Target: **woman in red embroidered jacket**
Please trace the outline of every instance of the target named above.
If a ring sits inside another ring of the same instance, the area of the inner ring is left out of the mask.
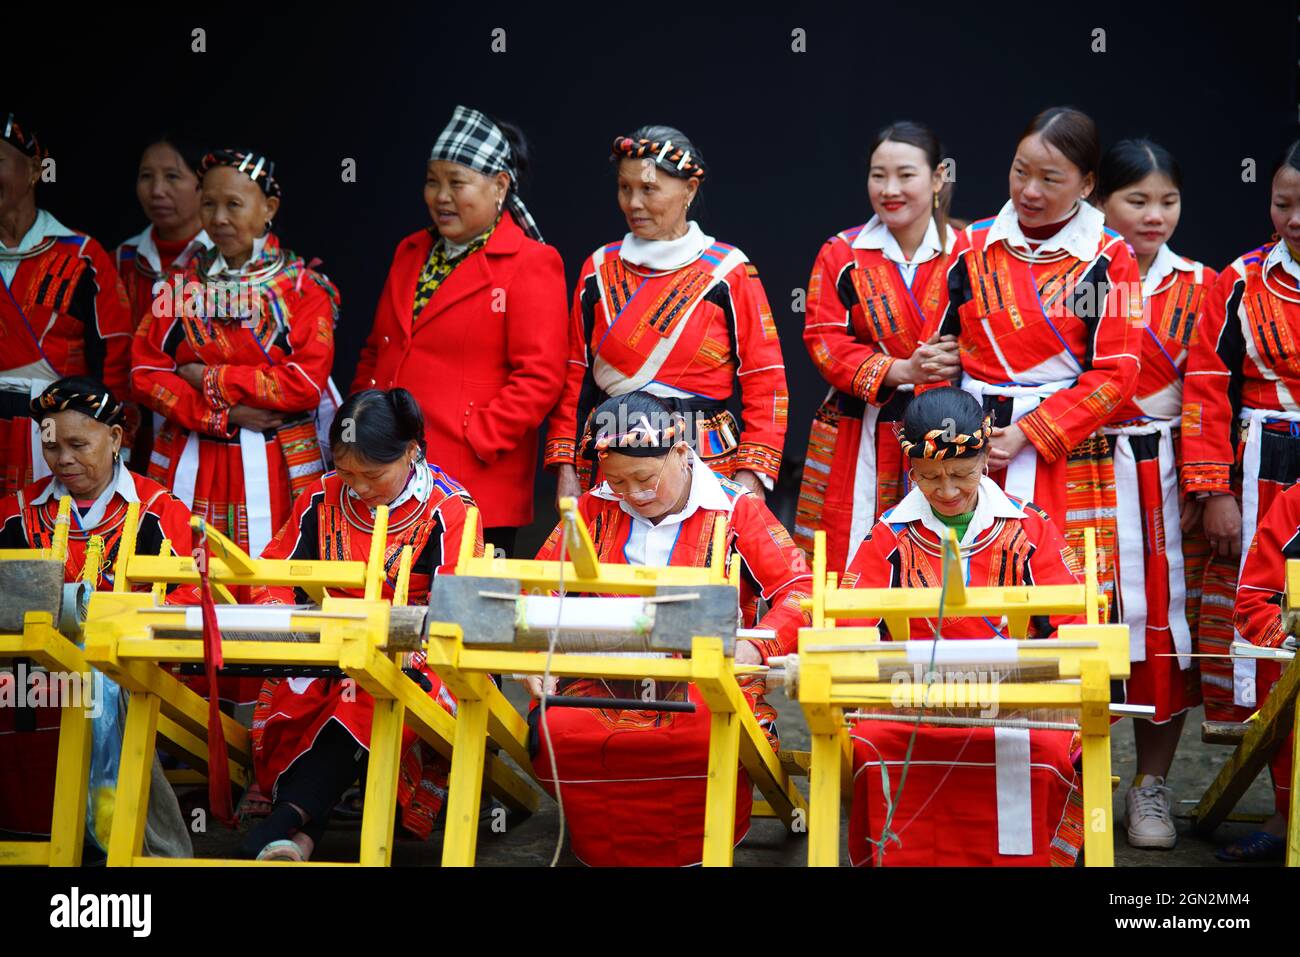
[[[735,662],[757,664],[795,649],[798,629],[809,621],[799,603],[810,592],[811,580],[801,554],[783,527],[755,494],[712,471],[684,439],[686,423],[669,403],[645,391],[608,398],[591,417],[604,481],[579,499],[579,507],[601,562],[655,566],[707,566],[716,523],[722,523],[727,533],[726,563],[741,562],[741,609],[744,625],[753,626],[757,598],[766,600],[768,611],[756,626],[776,632],[773,640],[736,641]],[[695,713],[548,707],[544,729],[536,706],[530,714],[536,748],[534,766],[543,785],[553,793],[557,776],[574,855],[592,866],[683,866],[701,861],[710,714],[694,686],[660,688],[659,699],[695,702]],[[641,697],[643,683],[566,678],[547,689],[548,693],[584,697]],[[775,744],[775,711],[763,700],[763,679],[748,675],[739,681],[761,724]],[[748,831],[753,790],[744,771],[738,773],[736,841]],[[557,526],[537,556],[541,560],[558,560],[561,529]],[[529,681],[534,696],[541,693],[541,678]]]
[[[588,415],[605,398],[643,389],[667,400],[687,418],[692,445],[709,468],[731,477],[762,499],[778,477],[787,423],[788,395],[781,349],[773,317],[756,269],[739,249],[708,236],[686,216],[705,175],[706,165],[697,148],[678,129],[649,125],[614,141],[612,153],[618,169],[618,201],[630,230],[621,241],[602,246],[584,262],[574,293],[569,336],[570,358],[565,388],[549,420],[545,465],[557,472],[557,497],[574,496],[594,481]],[[725,407],[739,379],[744,430]]]
[[[331,282],[281,245],[270,224],[280,205],[280,188],[268,158],[233,149],[207,154],[202,163],[202,220],[215,245],[193,260],[162,316],[146,314],[135,337],[133,381],[140,400],[168,419],[156,440],[149,474],[252,555],[257,557],[288,518],[295,496],[325,471],[314,415],[329,402],[328,379],[334,355],[333,331],[338,312],[338,294]]]
[[[1074,863],[1082,838],[1077,804],[1070,800],[1076,786],[1069,732],[1007,728],[933,727],[866,719],[854,726],[854,785],[848,849],[854,865],[943,865],[1014,866]],[[942,542],[950,528],[957,532],[966,583],[981,586],[1075,584],[1079,575],[1073,553],[1053,521],[1037,506],[1004,493],[986,474],[993,428],[980,403],[959,389],[943,388],[918,394],[906,411],[898,440],[911,467],[912,491],[896,506],[884,514],[860,549],[844,578],[845,588],[939,587],[942,583]],[[945,618],[939,630],[932,620],[911,622],[914,639],[1005,639],[1005,624],[985,618]],[[1082,622],[1082,618],[1034,618],[1030,638],[1051,638],[1061,624]],[[898,784],[914,729],[916,734],[904,788]],[[979,679],[996,682],[996,673]]]
[[[481,112],[459,105],[437,140],[428,163],[424,197],[434,224],[407,237],[399,243],[351,389],[407,387],[423,406],[431,457],[456,475],[481,504],[488,542],[512,555],[518,528],[532,522],[539,426],[560,395],[567,353],[564,274],[560,254],[545,243],[519,192],[519,181],[529,165],[523,134],[514,126],[494,121]]]
[[[99,536],[105,544],[93,580],[96,590],[111,589],[127,510],[132,503],[139,503],[136,552],[157,555],[164,539],[170,542],[173,555],[190,554],[190,511],[158,484],[127,469],[121,458],[123,406],[101,383],[88,377],[67,377],[52,384],[30,403],[29,413],[38,426],[43,455],[51,474],[0,501],[0,549],[49,548],[54,536],[60,499],[73,498],[64,581],[82,581],[90,536]],[[59,716],[57,707],[24,712],[0,707],[0,830],[49,834],[57,754]],[[172,790],[162,787],[151,804],[146,843],[150,853],[188,854],[188,833]]]
[[[1212,643],[1204,641],[1212,613],[1231,604],[1244,557],[1244,548],[1253,538],[1257,521],[1300,472],[1300,290],[1300,141],[1292,144],[1273,167],[1270,213],[1278,238],[1238,258],[1218,276],[1198,323],[1187,364],[1182,420],[1184,451],[1183,494],[1203,500],[1205,532],[1216,560],[1208,564],[1203,589],[1202,651],[1226,652],[1230,637],[1225,627],[1214,631]],[[1254,687],[1255,662],[1250,659],[1233,659],[1231,676],[1216,659],[1202,659],[1206,716],[1222,720],[1243,720],[1259,706]]]
[[[367,561],[370,550],[375,508],[386,503],[390,510],[382,597],[392,598],[403,547],[412,546],[413,560],[408,596],[410,604],[426,603],[433,575],[453,573],[463,535],[475,535],[477,554],[482,554],[481,526],[467,528],[468,509],[475,504],[465,489],[424,457],[424,420],[415,398],[403,388],[390,391],[368,390],[349,397],[340,408],[329,436],[336,469],[317,480],[296,501],[293,514],[264,553],[267,558]],[[369,694],[326,679],[292,678],[265,682],[253,721],[254,767],[260,788],[273,799],[272,813],[247,836],[243,850],[262,859],[306,860],[324,829],[331,811],[365,767],[374,703]],[[429,837],[446,793],[448,764],[408,731],[404,732],[398,791],[401,826],[419,838]],[[432,697],[454,714],[456,702],[417,652],[408,663]],[[258,588],[251,597],[256,604],[305,602],[306,596],[286,588]],[[332,593],[361,598],[360,592],[337,591]]]
[[[1140,371],[1136,392],[1117,407],[1105,432],[1112,436],[1118,527],[1142,532],[1118,539],[1118,617],[1130,628],[1132,671],[1124,689],[1127,703],[1156,707],[1153,719],[1134,719],[1138,774],[1126,795],[1129,843],[1134,847],[1171,848],[1177,842],[1165,780],[1172,765],[1187,711],[1201,702],[1200,677],[1191,654],[1198,621],[1200,587],[1209,550],[1201,533],[1201,503],[1181,498],[1178,477],[1183,376],[1192,335],[1215,272],[1173,253],[1167,244],[1181,216],[1181,168],[1168,151],[1150,140],[1123,140],[1110,147],[1102,161],[1096,199],[1108,222],[1133,247],[1141,276],[1144,305]]]
[[[164,133],[151,140],[141,156],[136,185],[137,197],[150,224],[142,232],[122,242],[115,251],[115,264],[128,297],[132,322],[137,326],[146,313],[151,313],[156,295],[166,294],[173,275],[184,271],[192,258],[212,245],[200,223],[199,206],[201,193],[198,169],[203,153],[181,138]],[[128,407],[126,447],[131,450],[131,469],[146,473],[152,448],[154,431],[153,413],[133,405]]]
[[[40,439],[27,412],[30,401],[52,382],[64,376],[88,375],[102,380],[116,395],[128,398],[132,322],[127,299],[110,256],[93,238],[63,225],[47,211],[37,207],[35,192],[47,154],[36,136],[11,113],[0,111],[0,332],[5,342],[0,372],[0,495],[11,494],[50,473],[39,451]]]
[[[982,399],[996,426],[988,459],[995,478],[1008,493],[1043,506],[1075,548],[1081,548],[1084,528],[1097,528],[1101,588],[1112,593],[1115,540],[1113,470],[1107,438],[1099,432],[1137,382],[1142,300],[1135,261],[1122,236],[1104,227],[1102,213],[1086,201],[1095,186],[1100,153],[1095,125],[1089,117],[1069,107],[1054,107],[1036,115],[1020,138],[1009,174],[1010,199],[996,217],[971,224],[958,238],[949,267],[949,304],[938,331],[959,336],[963,371],[961,386]]]
[[[794,529],[795,541],[811,556],[815,531],[826,530],[828,569],[842,572],[880,514],[896,504],[907,491],[894,429],[918,385],[950,381],[961,372],[955,336],[921,342],[922,329],[936,321],[946,306],[947,253],[956,237],[946,222],[942,146],[932,130],[916,122],[898,122],[878,132],[869,152],[868,192],[875,215],[869,222],[837,234],[824,244],[814,266],[807,293],[804,339],[808,353],[832,388],[813,419]]]
[[[1276,497],[1261,521],[1246,556],[1236,597],[1235,625],[1242,638],[1254,645],[1266,648],[1295,648],[1297,640],[1282,629],[1281,610],[1286,588],[1286,561],[1300,559],[1300,485],[1292,485]],[[1280,860],[1285,856],[1287,826],[1292,797],[1294,730],[1277,747],[1270,761],[1275,800],[1275,812],[1265,823],[1262,831],[1254,832],[1223,848],[1217,855],[1220,859],[1237,861]],[[1255,664],[1256,707],[1261,707],[1280,676],[1284,662],[1275,660],[1257,660]]]

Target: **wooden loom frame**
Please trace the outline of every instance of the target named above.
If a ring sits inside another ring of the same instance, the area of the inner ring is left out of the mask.
[[[549,672],[557,677],[646,678],[673,682],[688,681],[696,684],[711,713],[709,756],[703,851],[704,866],[731,866],[733,854],[737,772],[742,765],[766,800],[755,803],[755,816],[777,816],[793,831],[807,804],[764,735],[735,678],[744,668],[725,655],[721,637],[695,636],[689,658],[628,658],[555,652]],[[535,651],[466,649],[460,622],[429,622],[427,661],[458,699],[457,739],[449,785],[443,866],[473,866],[476,852],[481,773],[485,737],[495,735],[518,763],[536,777],[526,747],[527,723],[489,678],[491,674],[543,675],[546,655]],[[565,498],[559,503],[569,561],[563,562],[474,557],[463,541],[456,575],[503,579],[521,584],[521,595],[533,590],[556,591],[562,582],[566,592],[605,595],[649,595],[662,586],[728,585],[724,576],[725,524],[715,523],[711,565],[705,568],[632,566],[600,563],[574,498]]]
[[[1285,863],[1287,867],[1300,867],[1300,734],[1294,733],[1300,725],[1300,665],[1293,657],[1270,691],[1262,706],[1247,720],[1245,733],[1233,752],[1192,812],[1193,830],[1202,835],[1209,835],[1226,819],[1268,761],[1275,749],[1284,745],[1288,734],[1292,734],[1292,772]],[[1286,561],[1286,591],[1282,617],[1284,629],[1292,635],[1300,634],[1300,559]]]
[[[50,839],[45,841],[0,841],[0,866],[77,866],[81,863],[86,827],[86,806],[91,759],[92,719],[83,704],[61,706]],[[54,616],[46,612],[27,612],[21,633],[0,635],[0,658],[27,658],[52,672],[87,674],[90,670],[81,648],[58,631]],[[52,543],[45,549],[0,549],[0,561],[16,560],[57,562],[61,580],[67,555],[72,499],[66,496],[60,500]],[[87,548],[102,550],[102,541],[95,535]]]
[[[390,602],[380,598],[388,511],[383,505],[377,511],[369,561],[283,560],[254,559],[196,516],[190,526],[210,541],[209,577],[215,592],[230,602],[229,585],[279,585],[299,587],[321,604],[321,614],[289,617],[292,630],[320,634],[319,642],[222,641],[222,655],[226,663],[338,667],[375,699],[358,860],[350,865],[388,866],[391,860],[403,726],[408,723],[420,738],[449,760],[458,735],[457,720],[401,671],[400,652],[387,650]],[[129,513],[121,547],[114,592],[93,594],[86,626],[86,659],[130,691],[108,859],[109,866],[247,866],[259,863],[247,860],[142,858],[152,759],[159,734],[183,743],[188,761],[205,767],[208,702],[177,679],[163,663],[203,662],[202,639],[154,639],[153,628],[175,629],[176,615],[159,611],[158,599],[167,584],[198,584],[200,575],[193,556],[146,556],[134,554],[136,518]],[[477,762],[490,792],[511,808],[531,813],[538,807],[541,794],[493,754]],[[248,731],[223,714],[222,725],[230,753],[232,782],[247,782],[252,756]],[[401,555],[395,605],[405,605],[412,558],[409,545]],[[329,597],[327,588],[364,588],[364,599]],[[152,593],[129,592],[130,582],[153,584]]]
[[[937,618],[941,588],[854,589],[837,587],[836,576],[826,570],[826,533],[815,532],[811,627],[799,630],[798,696],[812,736],[808,833],[810,866],[838,866],[841,802],[851,796],[853,752],[845,712],[856,708],[898,706],[899,695],[906,695],[902,708],[969,706],[969,695],[952,683],[898,685],[880,677],[880,665],[906,661],[905,641],[882,641],[878,627],[835,627],[839,618],[880,618],[888,624],[891,635],[910,635],[911,618]],[[1060,678],[1078,678],[1078,683],[1029,682],[995,684],[989,691],[990,703],[1017,708],[1078,709],[1083,751],[1084,851],[1087,866],[1112,866],[1114,855],[1110,763],[1110,680],[1129,676],[1128,629],[1122,625],[1100,624],[1098,615],[1106,600],[1097,588],[1095,530],[1085,530],[1085,583],[1074,585],[1002,587],[969,587],[964,584],[956,533],[949,528],[944,551],[944,577],[948,583],[943,617],[1005,615],[1012,640],[1024,640],[1032,616],[1086,614],[1087,625],[1062,625],[1058,639],[1025,642],[1017,649],[1020,662],[1056,660]]]

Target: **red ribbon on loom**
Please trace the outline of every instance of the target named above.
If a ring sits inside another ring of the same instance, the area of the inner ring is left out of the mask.
[[[205,529],[202,533],[202,559],[199,564],[200,594],[205,673],[207,678],[209,707],[208,726],[208,769],[209,799],[211,812],[220,822],[233,829],[237,826],[232,806],[227,749],[222,727],[218,687],[218,671],[223,665],[221,640],[214,598],[209,578],[210,547]]]

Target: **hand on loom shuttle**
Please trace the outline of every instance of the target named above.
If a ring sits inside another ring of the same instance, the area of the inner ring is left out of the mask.
[[[1012,425],[1005,428],[993,428],[990,443],[988,466],[990,471],[995,471],[1006,468],[1010,462],[1028,443],[1028,439],[1018,425]]]
[[[539,699],[543,696],[543,676],[529,676],[523,679],[523,683],[532,697]],[[545,694],[552,695],[556,693],[558,688],[558,678],[555,676],[551,676],[546,679],[546,687]]]

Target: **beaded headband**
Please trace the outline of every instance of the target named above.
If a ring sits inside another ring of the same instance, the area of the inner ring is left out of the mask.
[[[612,450],[628,456],[655,457],[667,454],[678,442],[682,441],[685,431],[684,425],[678,422],[661,429],[652,428],[647,417],[642,414],[641,423],[624,432],[598,435],[593,441],[593,447],[598,457],[604,459]]]
[[[898,435],[903,454],[910,457],[937,460],[971,457],[984,451],[992,434],[991,418],[986,416],[978,429],[971,434],[957,433],[949,427],[928,430],[921,440],[913,442],[905,438],[900,428]]]
[[[674,145],[671,140],[657,141],[620,136],[613,141],[612,153],[615,157],[626,158],[651,158],[655,165],[674,175],[684,178],[704,179],[706,169],[689,151]]]
[[[46,416],[70,410],[78,411],[106,425],[114,425],[123,419],[124,405],[117,401],[107,389],[97,392],[78,391],[64,388],[58,383],[53,383],[42,394],[30,400],[29,411],[31,417],[39,420]]]
[[[7,142],[28,156],[43,160],[47,154],[42,148],[35,132],[27,129],[21,125],[13,113],[9,111],[0,127],[0,140]]]
[[[281,197],[281,186],[274,176],[275,163],[266,156],[245,151],[229,149],[221,149],[207,153],[200,162],[198,171],[200,178],[210,170],[220,166],[228,166],[234,168],[248,176],[268,197]]]

